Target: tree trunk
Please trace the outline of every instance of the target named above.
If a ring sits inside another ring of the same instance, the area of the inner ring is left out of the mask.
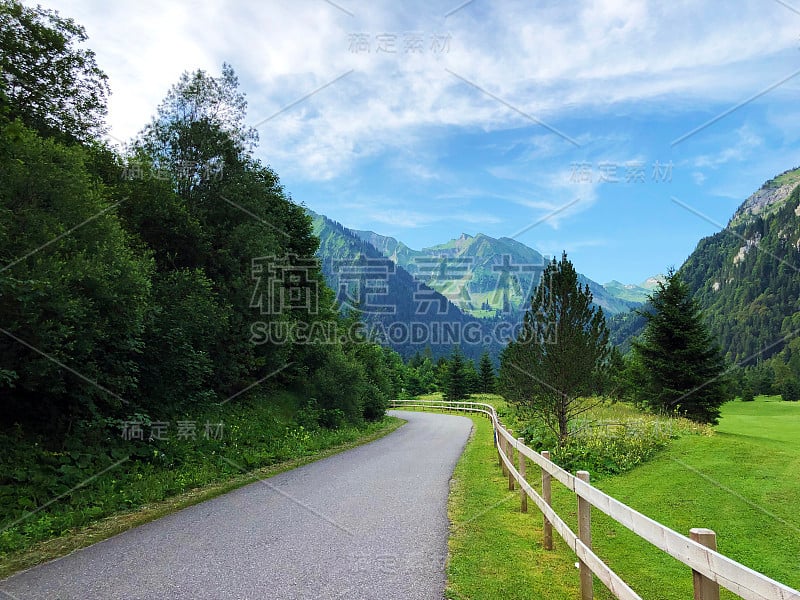
[[[566,411],[566,407],[559,407],[558,414],[559,445],[562,446],[566,441],[568,437],[568,420]]]

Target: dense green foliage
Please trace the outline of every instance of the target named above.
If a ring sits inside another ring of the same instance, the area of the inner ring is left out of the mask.
[[[13,121],[18,118],[27,126],[46,136],[89,142],[104,129],[105,101],[108,91],[107,77],[96,64],[93,51],[78,47],[86,38],[85,30],[71,19],[62,17],[57,12],[39,7],[30,8],[15,0],[0,0],[0,102],[0,112]]]
[[[607,321],[610,334],[610,342],[624,354],[626,354],[630,351],[631,343],[634,338],[642,333],[647,322],[642,313],[649,311],[649,307],[646,302],[643,306],[623,313],[619,313],[611,316]]]
[[[27,421],[36,430],[68,428],[70,420],[106,414],[120,415],[136,406],[137,368],[144,351],[143,339],[152,300],[152,259],[135,249],[132,238],[115,213],[114,193],[90,172],[91,152],[79,146],[68,146],[43,137],[16,121],[0,123],[0,229],[0,259],[4,265],[0,278],[0,305],[4,318],[0,352],[6,381],[0,380],[3,425]]]
[[[403,388],[405,393],[409,396],[413,397],[432,392],[437,389],[437,378],[436,367],[433,361],[430,349],[425,354],[417,353],[410,358],[405,366],[403,373],[404,384]]]
[[[122,508],[134,506],[212,479],[226,472],[219,456],[226,456],[247,468],[281,459],[281,447],[301,435],[307,448],[332,437],[325,429],[358,427],[382,419],[389,399],[402,392],[401,357],[357,335],[298,338],[296,330],[358,331],[358,313],[342,314],[314,256],[319,243],[304,208],[292,202],[275,173],[253,156],[257,135],[245,126],[246,102],[232,68],[225,64],[219,77],[200,71],[184,74],[124,155],[110,149],[96,137],[104,128],[106,76],[96,68],[92,52],[76,47],[85,37],[82,27],[51,12],[0,0],[0,315],[0,442],[6,450],[0,459],[0,522],[5,524],[5,550]],[[223,440],[176,437],[177,422],[222,423]],[[89,479],[93,484],[60,503],[48,504],[31,520],[31,511]],[[153,427],[158,434],[140,439],[129,435],[132,427]],[[277,324],[290,333],[282,338],[272,335]]]
[[[608,332],[602,310],[592,305],[592,294],[587,285],[580,286],[575,269],[564,252],[560,261],[553,260],[545,271],[517,339],[509,343],[502,355],[499,382],[499,391],[510,403],[535,413],[558,437],[559,443],[564,444],[570,433],[571,420],[588,409],[591,404],[584,399],[602,386],[607,374],[610,349]]]
[[[464,355],[459,345],[453,347],[449,357],[441,357],[434,363],[432,359],[432,351],[427,347],[424,352],[415,354],[397,370],[404,395],[408,397],[422,396],[431,393],[440,392],[450,400],[463,400],[474,394],[485,393],[493,390],[496,380],[493,366],[486,351],[477,368],[474,362]]]
[[[695,300],[691,297],[688,287],[676,272],[670,271],[650,300],[651,312],[643,313],[648,322],[642,337],[633,343],[633,395],[639,403],[663,414],[677,414],[698,422],[716,424],[719,414],[719,408],[727,399],[723,378],[724,366],[720,352],[712,340]]]

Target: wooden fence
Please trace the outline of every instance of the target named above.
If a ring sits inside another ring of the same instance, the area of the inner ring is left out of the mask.
[[[692,529],[687,537],[647,517],[592,486],[588,471],[579,471],[574,476],[549,460],[549,452],[539,453],[526,446],[522,438],[514,439],[513,432],[502,425],[493,406],[484,403],[413,400],[394,400],[393,408],[416,408],[481,413],[492,421],[499,464],[508,476],[509,490],[519,487],[521,508],[525,513],[529,497],[543,513],[544,534],[543,544],[546,549],[552,549],[552,529],[556,530],[577,556],[579,561],[582,600],[591,600],[593,596],[593,574],[620,600],[642,600],[633,590],[592,551],[591,534],[591,508],[598,509],[620,524],[693,570],[694,600],[718,600],[720,586],[747,600],[800,600],[800,592],[765,576],[717,552],[715,532],[707,529]],[[549,504],[552,478],[576,494],[578,506],[578,533],[573,532]],[[527,459],[538,466],[542,485],[542,494],[537,493],[526,479],[527,475]]]

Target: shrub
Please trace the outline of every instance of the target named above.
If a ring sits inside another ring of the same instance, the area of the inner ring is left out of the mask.
[[[555,434],[540,421],[529,422],[521,431],[527,445],[538,451],[549,450],[553,461],[567,471],[587,470],[594,474],[613,474],[624,473],[649,460],[672,439],[687,433],[703,433],[711,430],[707,427],[690,422],[685,419],[643,415],[633,418],[628,417],[608,422],[571,422],[572,435],[559,447]]]
[[[790,379],[783,382],[780,387],[780,395],[784,401],[800,401],[800,383],[796,380]]]
[[[750,384],[745,384],[742,390],[741,395],[741,401],[745,402],[755,401],[755,396],[753,388]]]

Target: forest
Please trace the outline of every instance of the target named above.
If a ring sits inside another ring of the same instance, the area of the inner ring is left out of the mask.
[[[293,200],[274,171],[254,157],[259,133],[246,125],[246,102],[232,67],[224,64],[219,75],[199,71],[183,73],[136,137],[122,146],[108,142],[106,122],[109,82],[88,48],[83,27],[55,12],[6,0],[0,2],[0,331],[0,520],[6,524],[0,535],[0,551],[11,550],[120,509],[134,507],[233,473],[309,451],[346,431],[360,431],[383,419],[387,400],[399,393],[399,355],[364,339],[329,339],[324,344],[252,343],[251,322],[319,323],[352,330],[358,311],[342,315],[314,257],[319,242],[304,208]],[[67,496],[67,508],[29,516],[52,498]]]

